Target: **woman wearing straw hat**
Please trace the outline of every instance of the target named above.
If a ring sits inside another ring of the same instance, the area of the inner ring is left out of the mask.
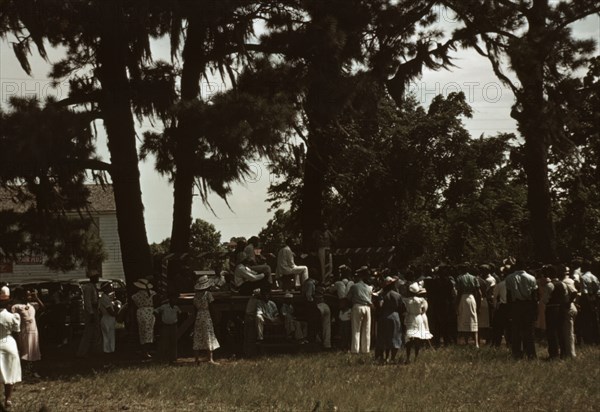
[[[140,290],[131,296],[132,300],[138,309],[136,313],[137,318],[140,344],[142,345],[142,356],[146,358],[150,358],[149,348],[153,342],[154,338],[154,330],[155,318],[153,308],[154,310],[154,302],[153,302],[156,292],[152,290],[154,286],[146,279],[139,279],[133,284]]]
[[[11,333],[20,331],[20,315],[11,313],[7,309],[10,303],[10,291],[8,287],[4,286],[0,290],[0,382],[4,384],[5,402],[5,407],[10,407],[12,404],[11,398],[14,384],[21,381],[21,368],[17,344]]]
[[[209,308],[210,303],[215,300],[209,290],[211,283],[206,275],[201,275],[194,287],[196,292],[194,299],[194,306],[197,311],[193,336],[193,347],[196,364],[199,364],[199,355],[201,350],[206,351],[208,356],[208,362],[212,364],[217,364],[213,358],[213,351],[220,347],[219,343],[215,335],[210,313]]]
[[[379,315],[377,323],[377,344],[379,351],[383,357],[381,360],[385,362],[395,362],[398,351],[402,344],[402,327],[400,318],[400,314],[405,312],[405,310],[401,295],[394,289],[397,279],[387,275],[384,281],[383,289],[380,295],[379,308]]]

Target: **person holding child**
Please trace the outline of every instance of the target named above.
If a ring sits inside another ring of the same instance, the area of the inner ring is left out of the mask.
[[[211,285],[207,275],[201,275],[194,287],[196,292],[194,298],[194,306],[197,310],[193,336],[193,348],[195,356],[195,362],[199,365],[199,355],[201,350],[207,352],[207,359],[209,364],[217,364],[213,358],[213,352],[220,347],[219,343],[215,335],[213,325],[209,308],[214,299],[209,289]]]

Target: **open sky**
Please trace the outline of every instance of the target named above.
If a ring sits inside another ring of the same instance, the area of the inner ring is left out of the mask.
[[[410,89],[426,107],[435,95],[463,91],[474,110],[473,119],[465,119],[465,123],[474,138],[482,134],[491,135],[501,132],[515,132],[515,124],[509,114],[513,99],[512,93],[496,79],[487,60],[471,50],[456,51],[454,63],[458,66],[451,71],[425,72],[422,77],[411,84]],[[209,197],[215,215],[196,197],[193,206],[193,217],[211,222],[221,234],[223,242],[233,236],[250,236],[258,233],[272,215],[268,210],[269,204],[265,202],[267,189],[272,178],[265,162],[259,161],[252,164],[255,175],[244,183],[233,186],[233,193],[228,200],[229,206],[215,195]],[[4,106],[11,96],[37,96],[41,98],[50,95],[65,97],[69,89],[64,84],[52,89],[48,76],[50,65],[62,56],[62,50],[50,50],[48,63],[34,54],[31,59],[32,77],[27,76],[20,67],[8,39],[0,42],[0,103]],[[172,215],[172,186],[168,180],[155,172],[152,159],[140,163],[141,181],[147,231],[150,242],[159,242],[170,235]],[[595,15],[575,24],[573,28],[575,36],[594,39],[600,44],[600,17]],[[153,54],[156,59],[169,60],[169,45],[167,41],[153,42]],[[96,152],[105,159],[109,160],[105,134],[100,126]],[[202,84],[202,92],[205,97],[224,87],[216,78],[215,82]],[[455,25],[450,16],[442,15],[440,23],[450,29]],[[137,126],[139,133],[152,127],[145,123]]]

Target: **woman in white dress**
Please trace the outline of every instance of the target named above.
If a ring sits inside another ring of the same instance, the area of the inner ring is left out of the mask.
[[[22,362],[22,370],[25,376],[32,375],[37,378],[40,376],[34,371],[33,362],[41,361],[41,356],[39,342],[39,335],[36,320],[36,313],[45,307],[39,298],[36,291],[27,291],[22,288],[17,288],[13,290],[13,301],[17,303],[12,305],[11,311],[18,314],[21,320],[20,333],[15,337]]]
[[[405,362],[409,364],[410,358],[410,353],[414,348],[414,359],[416,362],[420,348],[423,342],[433,337],[429,330],[428,321],[426,313],[428,306],[426,299],[420,296],[425,292],[416,281],[408,287],[409,298],[403,298],[406,309],[405,319],[406,335],[406,358]]]
[[[210,303],[215,300],[208,289],[211,285],[207,275],[202,275],[194,286],[196,293],[194,297],[194,306],[197,311],[193,336],[193,348],[195,355],[196,364],[199,364],[199,355],[201,350],[207,351],[208,356],[208,362],[212,364],[216,364],[213,358],[213,351],[220,347],[219,343],[215,335],[209,308]]]
[[[10,302],[10,290],[4,285],[0,290],[0,381],[4,384],[5,402],[5,407],[10,407],[12,404],[11,398],[14,384],[21,381],[21,365],[16,341],[13,337],[11,333],[20,331],[20,315],[11,313],[7,309]]]
[[[131,296],[132,300],[137,308],[136,312],[138,325],[139,338],[143,353],[143,357],[150,358],[149,348],[153,342],[154,338],[154,327],[155,323],[154,308],[154,297],[157,293],[151,289],[153,289],[153,285],[146,279],[139,279],[133,284],[140,290]]]

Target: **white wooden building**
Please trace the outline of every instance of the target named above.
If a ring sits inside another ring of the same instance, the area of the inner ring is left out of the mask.
[[[102,277],[110,279],[124,279],[117,223],[116,209],[112,185],[87,185],[90,192],[88,209],[90,216],[95,222],[95,226],[102,241],[107,257],[102,264]],[[23,255],[17,261],[0,263],[0,282],[19,283],[26,281],[49,280],[67,280],[77,278],[85,278],[85,268],[78,269],[66,272],[51,270],[43,264],[45,257],[41,255]],[[25,208],[15,200],[8,192],[0,190],[0,211],[7,210],[21,211]]]

